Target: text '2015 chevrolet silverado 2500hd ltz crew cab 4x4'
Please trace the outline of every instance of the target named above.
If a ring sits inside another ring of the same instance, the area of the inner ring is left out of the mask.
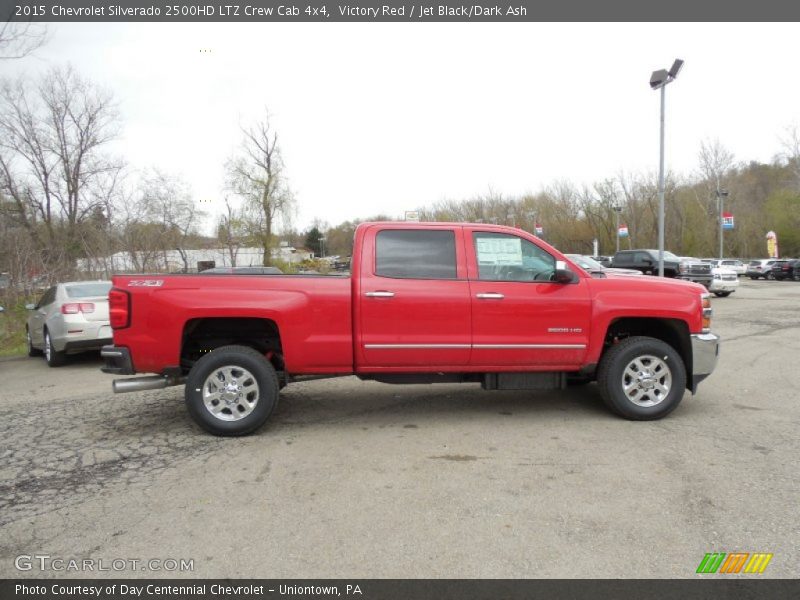
[[[678,406],[686,389],[692,391],[716,366],[720,339],[710,331],[711,311],[709,296],[701,285],[678,280],[587,273],[545,242],[519,229],[481,224],[388,222],[361,224],[356,231],[350,277],[295,275],[115,275],[109,297],[114,345],[104,347],[105,372],[114,374],[157,373],[153,376],[114,380],[115,392],[155,389],[185,383],[185,400],[191,416],[205,429],[220,436],[251,433],[269,418],[284,384],[313,377],[352,375],[388,383],[475,382],[490,390],[539,390],[564,388],[570,381],[597,381],[601,395],[612,410],[629,419],[646,420],[662,418]]]

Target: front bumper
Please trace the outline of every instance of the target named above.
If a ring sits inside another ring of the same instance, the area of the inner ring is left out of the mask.
[[[738,281],[714,280],[711,284],[709,288],[709,292],[734,292],[738,287]]]
[[[131,375],[136,373],[133,367],[132,361],[129,349],[125,347],[119,347],[112,345],[107,345],[102,347],[101,352],[101,356],[105,361],[105,365],[100,369],[105,373],[117,375]]]
[[[714,371],[718,360],[720,343],[720,337],[713,333],[691,334],[692,356],[692,371],[691,390],[694,395],[698,385]]]

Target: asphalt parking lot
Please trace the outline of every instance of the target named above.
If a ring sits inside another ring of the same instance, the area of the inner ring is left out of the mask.
[[[667,419],[637,424],[619,419],[605,409],[593,385],[557,393],[485,392],[472,385],[390,386],[348,378],[295,384],[285,389],[273,420],[252,437],[216,439],[197,428],[184,410],[181,388],[114,396],[110,391],[112,377],[100,373],[98,358],[84,358],[51,370],[39,358],[0,361],[0,577],[84,576],[522,578],[549,577],[691,577],[706,552],[769,552],[775,555],[762,577],[797,577],[800,572],[800,392],[800,283],[744,281],[730,298],[714,299],[714,330],[724,338],[718,370]],[[69,560],[193,560],[193,571],[142,571],[140,567],[100,573],[16,569],[18,555],[38,555]]]

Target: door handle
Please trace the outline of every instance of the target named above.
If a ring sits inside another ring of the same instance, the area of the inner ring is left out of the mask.
[[[479,293],[475,296],[479,299],[504,299],[504,295],[500,293],[489,292],[485,293]]]
[[[373,291],[371,292],[365,292],[365,296],[369,297],[373,297],[390,298],[395,296],[394,292],[388,291]]]

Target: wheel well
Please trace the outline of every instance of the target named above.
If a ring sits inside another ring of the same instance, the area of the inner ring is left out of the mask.
[[[613,345],[622,339],[634,336],[646,336],[658,339],[672,346],[679,354],[683,360],[687,375],[687,387],[692,379],[692,354],[690,333],[687,322],[677,319],[641,318],[626,317],[615,320],[610,325],[605,337],[603,355]]]
[[[278,373],[284,370],[283,354],[278,326],[274,321],[267,319],[241,317],[211,318],[192,319],[185,324],[183,332],[181,350],[181,368],[187,372],[202,356],[222,346],[239,345],[250,347],[266,356]]]

